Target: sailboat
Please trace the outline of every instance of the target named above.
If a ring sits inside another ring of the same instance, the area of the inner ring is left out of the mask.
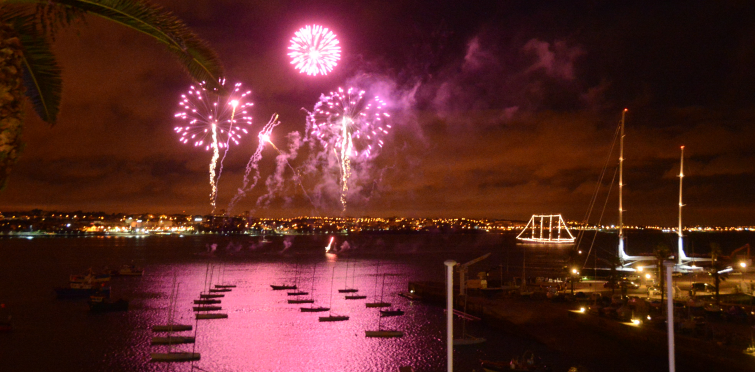
[[[365,332],[365,337],[369,337],[388,338],[403,337],[404,333],[402,331],[394,330],[383,329],[381,326],[382,313],[381,316],[378,316],[378,325],[377,330],[371,330],[373,331],[367,330]]]
[[[173,319],[175,315],[175,308],[177,301],[179,285],[176,282],[175,274],[174,276],[171,293],[171,298],[169,308],[169,318],[167,326],[159,326],[153,327],[153,332],[156,329],[168,329],[168,336],[162,337],[154,337],[151,342],[152,345],[168,345],[167,353],[150,353],[152,362],[184,362],[200,360],[200,354],[192,352],[172,351],[172,344],[189,343],[193,343],[196,337],[180,336],[172,336],[172,332],[179,329],[186,330],[191,330],[191,326],[177,325],[173,324]]]
[[[375,295],[375,302],[370,302],[366,303],[366,308],[377,308],[388,307],[392,304],[383,301],[383,296],[385,281],[385,273],[383,276],[383,281],[380,294],[380,301],[377,301],[377,285],[379,269],[379,260],[376,266]]]
[[[346,262],[345,279],[345,281],[344,288],[337,291],[340,293],[354,293],[358,291],[358,289],[354,288],[349,288],[347,283],[348,279],[349,261],[348,259]]]
[[[317,306],[312,305],[309,307],[304,307],[300,308],[301,313],[302,312],[321,312],[328,311],[331,309],[328,307]],[[313,304],[314,302],[314,298],[313,296],[314,292],[316,265],[317,267],[316,263],[313,267],[312,284],[312,288],[310,292],[312,295],[312,302],[309,303]]]
[[[196,312],[195,319],[199,320],[214,319],[221,319],[228,318],[228,315],[224,313],[211,313],[208,311],[215,311],[222,310],[221,306],[212,305],[208,303],[200,303],[198,307],[193,307],[193,310]],[[208,262],[208,268],[206,272],[206,276],[205,281],[206,287],[211,293],[214,289],[210,288],[215,267],[211,268]],[[202,301],[202,293],[200,293],[200,301]],[[214,290],[220,291],[220,289],[216,289]],[[224,291],[231,291],[228,289]],[[208,277],[208,271],[209,273],[209,280]]]
[[[291,285],[285,284],[281,284],[283,285],[270,285],[273,290],[282,290],[297,289],[297,285],[295,284]]]
[[[229,292],[231,288],[236,288],[237,286],[233,284],[228,284],[224,282],[224,277],[226,266],[224,263],[221,268],[222,269],[221,274],[220,284],[216,284],[214,287],[218,289],[228,289]]]
[[[330,299],[329,304],[329,315],[326,317],[319,317],[319,321],[321,322],[344,321],[348,320],[350,316],[340,315],[333,315],[331,311],[330,313],[330,309],[332,306],[333,288],[333,284],[335,272],[335,268],[334,266],[331,281]]]
[[[292,292],[288,292],[287,295],[292,296],[299,296],[306,295],[309,293],[301,290],[297,290]],[[294,287],[298,286],[299,275],[300,273],[298,269],[299,264],[297,262],[295,270],[296,270],[296,276],[295,278]],[[289,303],[297,303],[295,302],[290,302],[289,300]]]

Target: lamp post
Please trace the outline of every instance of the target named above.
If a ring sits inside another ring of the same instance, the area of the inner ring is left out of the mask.
[[[668,343],[669,365],[669,372],[675,372],[675,361],[674,328],[673,294],[672,275],[673,268],[675,264],[673,261],[664,261],[663,264],[666,269],[666,286],[668,295],[667,298],[667,321]]]
[[[572,269],[571,286],[571,291],[572,297],[574,294],[574,283],[576,279],[576,278],[579,274],[579,271],[575,268]]]
[[[453,260],[447,260],[443,263],[447,266],[447,354],[448,372],[453,372],[453,268],[457,263]]]

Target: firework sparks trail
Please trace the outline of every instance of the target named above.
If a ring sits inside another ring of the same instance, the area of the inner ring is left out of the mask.
[[[262,157],[261,153],[264,148],[265,143],[269,143],[270,134],[275,126],[279,125],[278,115],[274,113],[270,120],[258,134],[259,142],[256,150],[248,162],[246,168],[242,185],[238,190],[236,195],[232,199],[227,208],[227,213],[230,214],[237,202],[245,196],[247,192],[251,191],[255,187],[260,177],[258,164]],[[252,177],[250,180],[250,174]]]
[[[346,210],[350,179],[352,174],[352,161],[365,161],[371,159],[384,144],[382,137],[388,134],[392,126],[385,121],[391,116],[385,111],[386,103],[376,96],[372,99],[365,98],[365,92],[354,88],[343,89],[339,88],[337,92],[332,92],[327,96],[323,95],[309,115],[310,137],[316,138],[326,147],[331,147],[339,162],[341,178],[341,192],[340,199],[344,211]]]
[[[291,51],[287,54],[292,58],[291,62],[299,72],[312,76],[319,74],[324,75],[332,71],[340,57],[341,48],[335,34],[327,28],[317,25],[308,25],[296,32],[294,36],[291,40],[291,45],[287,48]]]
[[[307,192],[301,180],[301,174],[289,163],[289,158],[295,158],[297,155],[297,150],[299,146],[299,140],[300,134],[297,132],[293,132],[288,135],[289,140],[294,142],[289,144],[289,153],[283,153],[272,141],[269,135],[261,136],[260,141],[266,141],[277,151],[279,155],[276,159],[278,163],[274,175],[266,181],[268,188],[268,194],[262,196],[257,200],[257,205],[261,206],[266,200],[268,205],[273,196],[274,190],[279,187],[283,182],[282,175],[284,162],[293,173],[293,177],[295,181],[300,187],[304,195],[315,209],[316,213],[320,215],[316,205]]]
[[[238,145],[242,136],[248,133],[247,127],[252,124],[252,117],[246,110],[254,104],[245,101],[251,91],[241,92],[241,83],[236,83],[230,94],[226,96],[222,96],[206,88],[206,84],[202,83],[197,86],[192,85],[187,93],[182,95],[179,103],[180,111],[173,116],[186,123],[175,127],[174,131],[180,135],[179,142],[186,144],[191,143],[196,147],[203,148],[213,153],[209,168],[209,179],[211,188],[210,201],[214,213],[217,197],[217,183],[222,172],[222,163],[231,144]],[[220,160],[220,148],[225,150],[223,160]],[[225,85],[225,80],[220,80],[220,85]],[[237,110],[241,115],[236,117]],[[221,168],[218,172],[218,161]]]

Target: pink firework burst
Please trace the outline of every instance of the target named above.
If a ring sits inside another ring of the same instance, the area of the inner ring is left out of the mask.
[[[383,137],[389,133],[391,126],[387,121],[390,116],[386,111],[386,103],[377,96],[371,98],[365,97],[365,91],[354,88],[343,89],[339,88],[337,92],[332,92],[326,96],[322,96],[321,100],[315,105],[314,110],[310,115],[311,135],[330,144],[338,150],[347,147],[345,155],[352,158],[369,158],[376,154],[378,149],[383,147]]]
[[[317,25],[308,25],[296,32],[294,36],[291,40],[291,45],[287,48],[291,51],[287,54],[292,58],[292,63],[300,73],[305,73],[308,75],[315,76],[319,74],[324,75],[332,71],[340,57],[341,48],[335,34],[327,28]]]
[[[218,148],[226,148],[232,143],[237,145],[242,136],[248,134],[248,128],[252,123],[252,118],[248,110],[254,104],[247,101],[250,91],[241,91],[241,83],[236,83],[228,96],[220,96],[206,89],[205,84],[200,84],[196,86],[191,86],[188,92],[182,95],[179,104],[180,110],[174,116],[181,121],[181,125],[175,127],[174,131],[179,134],[181,143],[187,144],[191,143],[196,147],[202,147],[206,150],[212,150],[214,145]],[[221,86],[226,82],[221,81]]]

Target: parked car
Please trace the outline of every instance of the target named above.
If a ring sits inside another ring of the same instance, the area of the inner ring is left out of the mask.
[[[711,285],[707,283],[692,283],[691,288],[695,293],[711,293],[715,292],[715,286]]]
[[[660,286],[654,286],[649,286],[647,289],[647,295],[650,296],[659,296],[662,294],[662,290]]]
[[[620,280],[618,281],[609,281],[604,284],[604,288],[616,288],[639,289],[640,285],[632,281],[628,280]]]

